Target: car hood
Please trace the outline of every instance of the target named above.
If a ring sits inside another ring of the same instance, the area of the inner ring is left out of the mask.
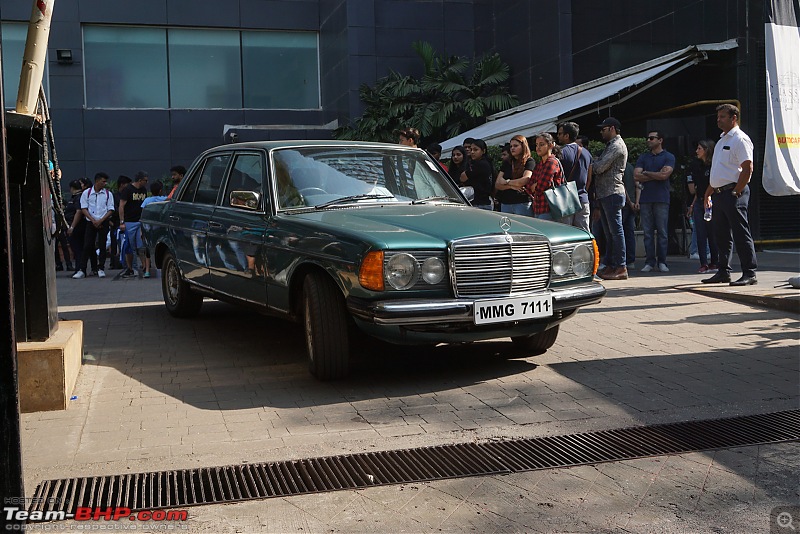
[[[545,236],[554,242],[589,239],[590,235],[577,228],[530,217],[495,212],[464,206],[424,204],[416,205],[403,204],[395,206],[389,205],[336,209],[291,215],[286,217],[298,223],[309,224],[333,234],[345,232],[361,239],[389,247],[425,248],[430,247],[437,248],[452,240],[479,235],[502,234],[501,222],[507,217],[511,224],[508,233],[532,233]]]

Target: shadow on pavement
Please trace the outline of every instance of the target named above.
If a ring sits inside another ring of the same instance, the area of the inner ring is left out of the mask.
[[[342,390],[361,400],[403,394],[423,395],[531,371],[537,365],[518,358],[524,356],[510,341],[418,347],[393,346],[376,340],[358,345],[365,348],[354,355],[351,376],[346,380],[324,383],[312,378],[307,369],[302,325],[251,313],[245,309],[214,301],[206,301],[200,315],[190,320],[181,320],[170,317],[163,307],[128,308],[114,312],[104,310],[79,312],[85,326],[85,365],[111,367],[128,377],[194,406],[211,409],[243,409],[257,406],[290,408],[313,403],[323,405],[343,402]],[[136,331],[125,327],[132,321],[115,320],[125,314],[135,314]],[[72,313],[61,313],[66,320]]]
[[[716,313],[712,306],[709,306],[709,313],[700,315],[688,316],[682,321],[687,322],[692,322],[698,324],[717,325],[741,323],[745,329],[745,323],[749,321],[760,320],[764,319],[766,315],[775,313],[767,309],[754,309],[751,311],[736,313]],[[673,325],[675,321],[665,320],[663,321],[646,321],[641,324],[657,326],[662,325]],[[793,324],[800,324],[797,320]]]
[[[686,306],[694,306],[697,304],[693,302],[687,302],[685,303],[673,303],[666,305],[662,303],[650,305],[645,305],[639,304],[627,306],[608,306],[604,303],[600,305],[595,305],[583,308],[579,312],[581,315],[595,313],[607,313],[633,311],[662,310],[665,308],[676,308]],[[615,296],[616,293],[609,292],[609,296]]]

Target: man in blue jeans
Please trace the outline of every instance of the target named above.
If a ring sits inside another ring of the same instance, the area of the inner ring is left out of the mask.
[[[119,209],[120,221],[120,230],[124,231],[131,249],[140,258],[140,268],[138,272],[134,269],[133,254],[127,255],[125,259],[127,266],[126,271],[121,274],[122,279],[138,275],[141,279],[145,271],[149,271],[149,262],[146,258],[144,245],[142,240],[140,228],[140,219],[142,211],[142,203],[147,197],[147,184],[149,177],[147,172],[139,171],[136,175],[134,181],[121,192]]]
[[[634,181],[634,166],[628,162],[623,175],[623,181],[625,188],[625,204],[622,214],[623,228],[626,246],[626,263],[628,269],[634,268],[636,259],[636,237],[635,232],[636,222],[636,218],[639,212],[639,197],[641,192],[639,184]]]
[[[611,254],[605,254],[609,259],[605,269],[596,274],[601,278],[607,280],[623,280],[628,278],[626,263],[626,247],[622,222],[622,210],[625,204],[625,190],[623,182],[623,175],[628,155],[627,147],[620,136],[621,124],[616,118],[608,117],[599,125],[601,136],[606,143],[604,151],[592,164],[596,195],[601,207],[601,218],[606,239],[606,247],[610,247]]]
[[[675,163],[675,156],[663,149],[663,135],[657,131],[650,131],[647,137],[649,151],[640,155],[634,168],[634,179],[643,186],[640,197],[640,215],[642,224],[646,259],[642,272],[649,272],[656,269],[662,272],[669,272],[666,260],[668,245],[668,226],[670,195],[670,184],[669,179],[674,169]]]

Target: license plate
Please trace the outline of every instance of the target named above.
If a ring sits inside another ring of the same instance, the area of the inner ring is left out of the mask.
[[[501,322],[520,321],[544,317],[549,317],[553,315],[552,295],[537,295],[533,296],[476,301],[474,305],[474,324],[488,324]]]

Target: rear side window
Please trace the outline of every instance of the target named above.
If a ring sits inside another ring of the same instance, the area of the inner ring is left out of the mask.
[[[227,166],[230,159],[230,154],[223,154],[210,157],[205,160],[201,171],[197,172],[192,178],[193,182],[188,186],[180,200],[203,204],[214,205],[217,200]]]

